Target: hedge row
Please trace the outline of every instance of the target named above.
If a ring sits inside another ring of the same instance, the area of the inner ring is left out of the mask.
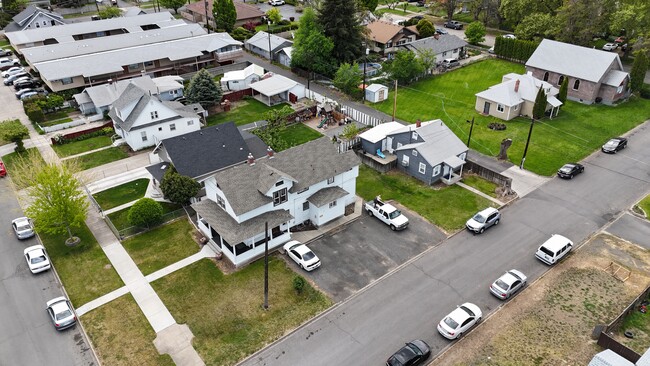
[[[532,41],[499,37],[497,37],[495,42],[494,51],[497,56],[508,60],[523,63],[527,61],[536,49],[539,43]]]

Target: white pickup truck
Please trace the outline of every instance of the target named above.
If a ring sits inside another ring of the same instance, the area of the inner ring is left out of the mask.
[[[365,208],[369,215],[377,217],[381,221],[390,226],[391,230],[403,230],[408,226],[409,220],[395,207],[390,204],[383,202],[379,195],[372,201],[365,202]]]

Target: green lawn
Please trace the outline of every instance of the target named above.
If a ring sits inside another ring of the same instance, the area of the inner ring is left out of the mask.
[[[133,226],[128,223],[128,212],[130,208],[126,208],[119,211],[114,212],[107,215],[114,226],[118,230],[123,230]],[[177,204],[165,202],[159,202],[163,208],[163,215],[180,209],[182,206]]]
[[[0,39],[0,47],[5,48],[5,47],[10,45],[10,43],[7,39],[3,38],[4,39]]]
[[[470,175],[464,174],[461,182],[476,189],[492,197],[497,197],[496,190],[498,186],[494,183],[489,181],[482,178],[477,175]]]
[[[323,136],[321,133],[301,123],[297,123],[289,126],[283,131],[279,135],[281,139],[285,141],[289,144],[288,148],[300,145],[309,141],[317,139]]]
[[[112,142],[110,136],[98,136],[90,138],[84,140],[71,142],[61,145],[57,144],[51,145],[59,157],[66,157],[79,154],[85,152],[108,146],[110,146]]]
[[[74,306],[77,307],[108,293],[124,285],[85,223],[80,229],[73,229],[73,234],[81,239],[81,243],[74,247],[69,247],[64,244],[67,235],[59,235],[39,234],[64,285]]]
[[[103,210],[107,210],[144,197],[150,180],[146,178],[142,178],[116,186],[92,195]]]
[[[93,344],[101,364],[117,366],[129,366],[133,365],[144,366],[173,366],[174,362],[169,355],[160,355],[153,343],[156,335],[135,301],[131,294],[128,293],[82,316],[81,321]]]
[[[292,280],[296,275],[282,260],[272,256],[269,261],[269,310],[263,310],[263,288],[264,262],[259,260],[232,274],[226,276],[209,259],[204,259],[158,280],[151,284],[179,324],[187,323],[194,334],[193,345],[207,365],[234,365],[240,360],[265,346],[330,307],[332,303],[328,298],[307,284],[302,294],[298,296],[292,286]]]
[[[169,223],[147,232],[132,237],[122,242],[122,244],[141,271],[145,276],[176,262],[198,252],[200,248],[196,242],[192,239],[192,235],[194,228],[185,217],[176,221]]]
[[[74,158],[80,166],[81,170],[85,170],[106,164],[115,161],[127,158],[128,154],[123,150],[119,147],[113,147],[111,148]]]
[[[52,120],[38,124],[42,127],[48,127],[56,125],[66,123],[71,122],[74,120],[71,118],[64,118],[60,119]]]
[[[223,112],[207,117],[207,124],[209,126],[229,122],[233,122],[238,126],[243,125],[257,121],[264,120],[264,113],[272,109],[280,109],[287,105],[285,104],[281,104],[270,107],[252,98],[248,98],[232,103],[230,112]]]
[[[432,223],[448,232],[452,232],[463,227],[467,219],[480,210],[493,204],[490,201],[469,191],[457,185],[448,186],[438,189],[428,186],[416,179],[397,171],[392,171],[386,174],[382,174],[362,164],[359,170],[359,176],[357,180],[357,194],[366,200],[370,200],[378,195],[387,200],[394,200],[414,211]]]
[[[7,172],[7,176],[10,177],[16,170],[16,165],[21,156],[27,156],[28,153],[33,152],[37,154],[42,159],[40,153],[37,148],[28,148],[24,153],[20,154],[13,152],[2,156],[0,160],[2,160],[6,168]],[[16,188],[18,189],[27,188],[25,187],[21,187],[17,186]]]
[[[506,122],[507,131],[493,131],[486,127],[491,122],[504,122],[496,118],[480,115],[474,108],[476,99],[475,94],[501,82],[503,75],[510,72],[524,73],[524,66],[502,60],[490,59],[451,71],[398,89],[397,118],[413,123],[418,119],[425,120],[440,118],[463,141],[467,140],[470,124],[465,121],[475,118],[475,122],[470,147],[490,156],[498,155],[501,140],[511,138],[514,142],[508,151],[509,160],[518,165],[521,160],[530,125],[530,119],[519,118]],[[634,97],[630,101],[616,106],[594,105],[585,105],[569,101],[552,121],[547,118],[535,124],[524,168],[539,174],[549,176],[554,174],[558,168],[568,161],[579,161],[601,146],[608,138],[625,133],[650,117],[650,101]],[[393,90],[387,100],[372,106],[388,114],[392,114],[393,104]]]
[[[624,344],[628,347],[640,354],[643,354],[648,348],[648,340],[650,337],[650,315],[647,313],[642,313],[636,309],[634,311],[625,317],[622,325],[619,329],[617,333],[625,340]],[[631,331],[636,336],[632,339],[625,338],[622,334],[626,331]],[[650,301],[650,298],[645,299]]]
[[[68,117],[69,113],[77,110],[74,108],[65,108],[51,113],[48,113],[44,115],[45,119],[45,121],[50,121],[62,119]]]
[[[269,29],[269,28],[267,24],[263,23],[255,27],[255,32],[263,31],[268,33]],[[284,25],[273,24],[269,27],[272,33],[276,30],[282,27],[287,27]],[[295,21],[291,23],[294,27],[297,27],[299,23]]]
[[[638,207],[639,205],[644,211],[646,215],[646,218],[650,217],[650,195],[648,196],[647,196],[638,203]]]
[[[96,11],[90,11],[92,12],[79,13],[67,14],[63,15],[63,18],[66,19],[70,19],[82,17],[89,17],[93,15],[97,15],[99,13]]]

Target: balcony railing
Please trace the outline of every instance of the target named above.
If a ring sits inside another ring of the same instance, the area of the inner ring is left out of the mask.
[[[230,61],[238,58],[243,56],[243,50],[239,49],[230,51],[222,52],[216,52],[216,58],[218,62]]]

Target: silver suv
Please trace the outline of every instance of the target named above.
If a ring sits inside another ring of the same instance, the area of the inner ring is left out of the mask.
[[[466,222],[466,227],[472,232],[481,234],[488,228],[494,225],[498,225],[501,217],[500,213],[496,208],[489,207],[479,212]]]

